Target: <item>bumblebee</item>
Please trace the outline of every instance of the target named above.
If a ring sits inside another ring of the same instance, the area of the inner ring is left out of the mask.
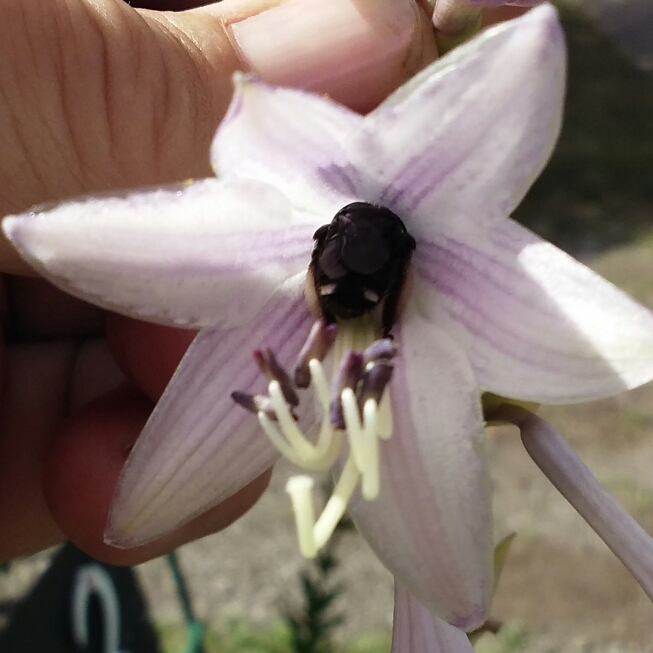
[[[403,289],[407,280],[408,268],[416,244],[414,239],[407,231],[401,219],[387,208],[363,202],[355,202],[344,207],[335,216],[330,224],[320,227],[314,234],[315,243],[309,267],[309,291],[314,290],[314,299],[323,318],[328,322],[355,318],[381,306],[381,323],[384,336],[389,334],[396,317]]]

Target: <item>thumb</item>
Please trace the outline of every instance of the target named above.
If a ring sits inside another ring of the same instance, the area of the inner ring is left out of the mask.
[[[300,87],[327,94],[359,111],[368,111],[410,75],[437,56],[430,21],[414,0],[231,0],[176,13],[136,9],[121,0],[24,0],[20,3],[6,3],[6,19],[0,27],[0,41],[7,56],[0,61],[0,125],[8,125],[0,131],[0,215],[23,210],[34,204],[79,194],[209,175],[209,145],[232,94],[231,75],[236,69],[249,70],[272,83]],[[5,243],[0,243],[0,271],[25,271],[25,267]]]

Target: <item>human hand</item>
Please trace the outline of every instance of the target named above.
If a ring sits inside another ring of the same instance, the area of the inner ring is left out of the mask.
[[[437,56],[430,21],[425,11],[410,0],[233,0],[178,13],[136,9],[118,0],[55,0],[51,2],[0,0],[2,57],[0,61],[0,148],[0,215],[21,211],[32,205],[77,194],[159,183],[209,175],[209,143],[231,97],[231,73],[238,69],[251,70],[270,82],[304,87],[326,93],[362,112],[373,107],[401,82]],[[135,564],[227,525],[253,504],[267,484],[267,475],[201,517],[155,543],[126,552],[103,545],[102,534],[117,477],[128,452],[194,334],[103,313],[56,290],[40,280],[8,275],[4,280],[3,395],[0,422],[0,560],[29,553],[68,537],[95,557],[114,563]],[[22,274],[29,271],[4,242],[0,248],[0,271]],[[195,0],[147,0],[147,7],[180,9],[200,4]],[[106,330],[111,353],[102,338]]]

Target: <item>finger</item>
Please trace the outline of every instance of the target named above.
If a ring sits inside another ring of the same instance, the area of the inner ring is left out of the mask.
[[[0,534],[0,561],[34,552],[60,541],[63,535],[50,515],[42,491],[42,471],[56,426],[64,415],[69,381],[73,366],[74,346],[71,342],[16,346],[4,351],[2,401],[0,405]]]
[[[226,27],[226,34],[238,58],[237,68],[251,71],[270,83],[307,89],[319,93],[327,93],[336,100],[360,112],[369,111],[405,80],[436,57],[435,42],[429,17],[414,0],[289,0],[249,17],[239,12],[232,12],[229,7],[238,5],[234,1],[197,9],[196,16],[219,13]]]
[[[60,541],[64,537],[48,509],[43,491],[43,475],[50,449],[54,443],[59,425],[69,411],[78,409],[125,381],[102,338],[80,342],[70,339],[31,344],[14,344],[3,349],[2,399],[0,405],[0,534],[0,561],[34,552]]]
[[[86,192],[160,183],[210,174],[209,146],[217,125],[226,110],[232,92],[231,75],[235,69],[251,70],[271,82],[307,87],[318,92],[327,92],[358,110],[370,109],[409,75],[435,56],[428,19],[411,0],[231,0],[178,13],[137,10],[125,3],[106,0],[29,0],[5,5],[0,35],[3,51],[12,55],[0,57],[0,124],[9,126],[0,132],[0,215],[21,211],[34,204]],[[0,269],[25,272],[26,268],[10,250],[0,245]]]
[[[172,328],[143,322],[110,312],[107,316],[107,339],[118,365],[125,375],[154,402],[158,401],[186,350],[196,335],[195,331]]]
[[[117,480],[128,453],[149,415],[153,404],[139,393],[122,389],[94,403],[65,423],[54,443],[47,460],[44,487],[48,505],[55,520],[67,537],[94,558],[113,564],[134,565],[167,552],[187,542],[224,528],[250,508],[267,486],[270,474],[265,474],[218,506],[161,539],[141,547],[126,550],[104,545],[103,536],[109,508]]]

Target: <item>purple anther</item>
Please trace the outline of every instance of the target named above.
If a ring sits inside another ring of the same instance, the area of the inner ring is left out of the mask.
[[[363,375],[358,395],[358,404],[362,414],[365,403],[368,399],[373,399],[378,405],[389,382],[392,376],[394,368],[392,364],[386,360],[378,360],[366,368]]]
[[[363,352],[364,366],[366,366],[370,363],[380,360],[390,360],[395,357],[399,349],[392,338],[384,338],[375,341]]]
[[[310,385],[311,377],[309,366],[310,360],[315,359],[321,362],[325,357],[335,340],[337,329],[336,323],[326,324],[324,320],[319,319],[315,321],[310,331],[306,341],[299,354],[297,362],[294,369],[294,381],[297,388],[306,388]]]
[[[283,395],[286,401],[290,406],[297,407],[299,404],[299,398],[296,392],[292,381],[290,377],[283,367],[279,364],[273,353],[269,348],[264,350],[256,350],[253,354],[255,361],[263,373],[269,381],[276,380],[279,384]]]
[[[264,395],[253,395],[239,391],[235,391],[230,394],[233,401],[250,412],[256,414],[263,412],[271,419],[275,421],[277,420],[276,414],[272,406],[270,398]]]
[[[344,429],[345,427],[341,396],[342,392],[345,388],[350,388],[356,392],[357,387],[363,373],[363,355],[358,352],[350,351],[343,356],[333,381],[331,391],[330,422],[335,428]]]

